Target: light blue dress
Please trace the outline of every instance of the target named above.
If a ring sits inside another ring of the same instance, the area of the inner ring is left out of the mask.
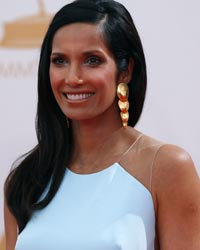
[[[155,218],[153,201],[151,194],[147,188],[135,178],[131,175],[118,163],[114,163],[113,165],[97,173],[80,175],[67,169],[63,180],[57,193],[49,205],[40,211],[36,212],[18,237],[16,245],[16,250],[154,250],[155,228]]]

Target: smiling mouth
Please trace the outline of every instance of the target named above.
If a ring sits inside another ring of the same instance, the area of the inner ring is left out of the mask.
[[[73,93],[74,94],[67,93],[63,95],[69,100],[76,101],[87,99],[95,94],[93,93],[81,93],[77,94]]]

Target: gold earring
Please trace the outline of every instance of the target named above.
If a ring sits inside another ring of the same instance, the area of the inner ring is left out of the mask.
[[[70,122],[68,117],[66,117],[67,125],[68,130],[70,127]]]
[[[129,94],[129,89],[127,84],[125,83],[119,83],[117,87],[117,95],[119,99],[118,104],[119,108],[121,112],[120,114],[122,121],[123,127],[127,127],[129,116],[128,109],[129,111],[129,104],[128,100]]]

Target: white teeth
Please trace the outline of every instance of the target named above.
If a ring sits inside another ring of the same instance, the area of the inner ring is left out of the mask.
[[[83,93],[81,94],[66,94],[67,99],[72,100],[79,100],[86,99],[94,94],[92,93]]]

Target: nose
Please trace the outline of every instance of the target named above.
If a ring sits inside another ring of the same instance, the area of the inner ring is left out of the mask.
[[[65,83],[73,87],[74,86],[83,84],[83,79],[81,77],[81,73],[80,68],[76,65],[70,65],[67,70],[65,78]]]

